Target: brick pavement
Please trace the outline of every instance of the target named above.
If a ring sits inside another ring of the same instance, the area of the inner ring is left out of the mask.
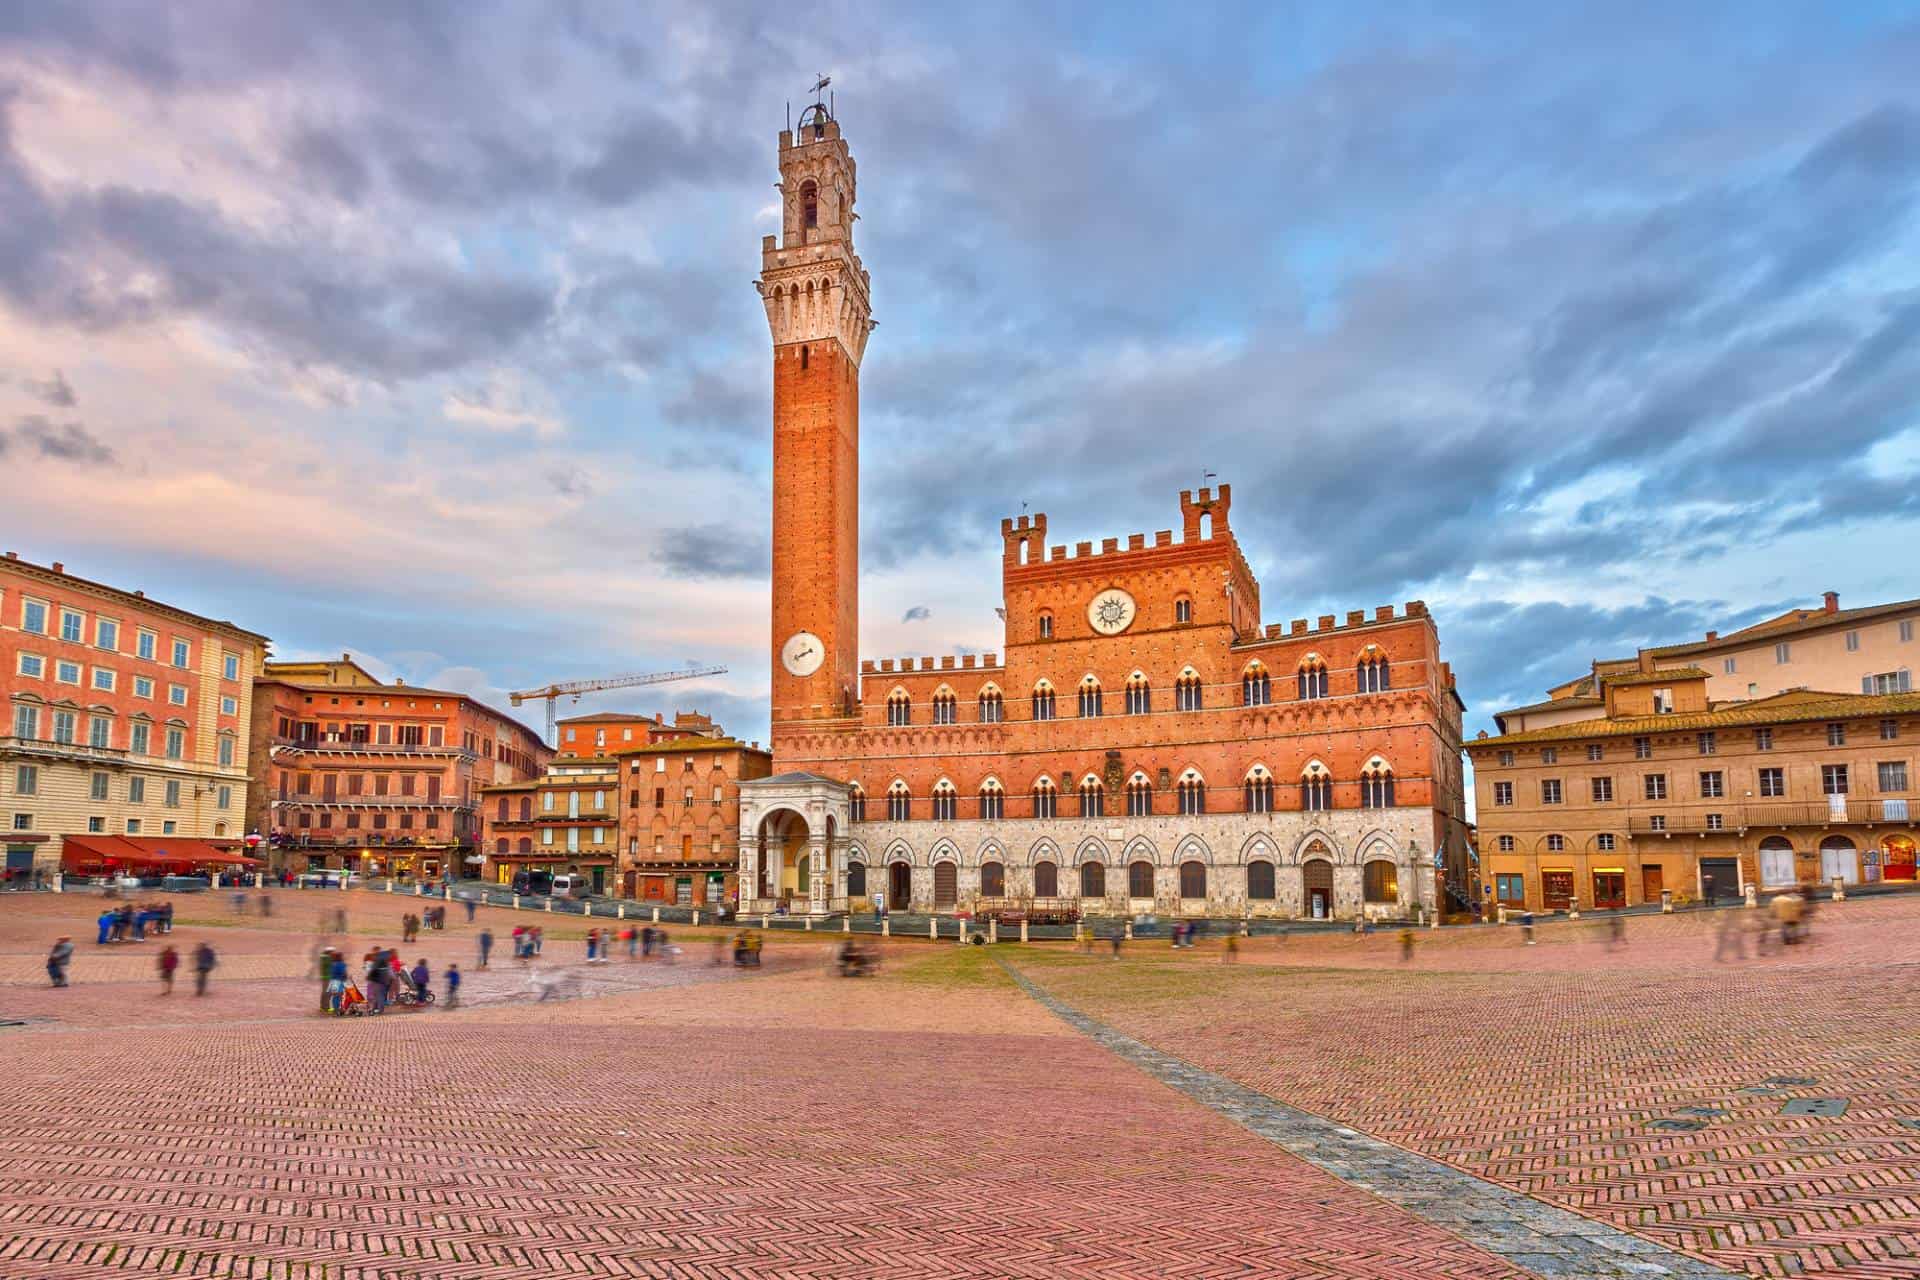
[[[54,1022],[0,1031],[0,1277],[233,1276],[341,1280],[542,1275],[1520,1277],[1510,1264],[1285,1154],[1076,1036],[1063,1035],[978,952],[895,944],[881,978],[851,983],[826,977],[817,943],[768,950],[769,971],[752,975],[695,963],[631,968],[662,985],[543,1005],[503,987],[499,1001],[468,1011],[339,1022],[300,1011],[312,988],[290,979],[235,979],[205,1002],[177,996],[162,1010],[144,984],[96,980],[60,993],[22,985],[0,987],[0,1005],[73,996]],[[29,955],[55,916],[0,914],[0,950]],[[140,1022],[93,1026],[74,1011],[110,1012],[117,1000]]]
[[[1243,953],[1257,964],[1222,965],[1219,953],[1174,954],[1162,943],[1138,943],[1120,963],[1053,953],[1017,952],[1020,968],[1054,993],[1132,1036],[1270,1095],[1491,1180],[1756,1275],[1830,1274],[1864,1278],[1920,1275],[1920,1131],[1901,1122],[1920,1118],[1920,899],[1907,897],[1822,906],[1813,945],[1735,964],[1711,960],[1722,914],[1635,920],[1626,947],[1612,950],[1583,925],[1542,928],[1540,946],[1523,948],[1514,930],[1419,934],[1413,962],[1402,965],[1394,936],[1257,942]],[[1848,1100],[1841,1118],[1784,1116],[1787,1100],[1831,1096]]]

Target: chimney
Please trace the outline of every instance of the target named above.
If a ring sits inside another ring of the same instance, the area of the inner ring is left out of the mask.
[[[56,561],[51,563],[51,571],[57,574],[64,574],[64,563]]]
[[[1641,650],[1638,654],[1638,670],[1642,673],[1651,673],[1655,670],[1654,657],[1649,651]]]
[[[1838,592],[1826,591],[1823,598],[1824,612],[1831,614],[1838,612],[1839,604]],[[55,570],[59,571],[59,566],[55,564]]]
[[[1715,630],[1710,630],[1705,633],[1705,640],[1708,642],[1713,642],[1717,640],[1719,633]]]

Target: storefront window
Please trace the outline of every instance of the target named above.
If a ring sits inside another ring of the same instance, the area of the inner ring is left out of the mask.
[[[1512,907],[1523,907],[1525,903],[1525,879],[1523,874],[1513,873],[1496,874],[1496,897],[1500,905]]]

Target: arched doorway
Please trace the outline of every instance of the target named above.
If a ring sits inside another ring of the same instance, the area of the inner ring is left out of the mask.
[[[758,870],[758,898],[780,901],[808,898],[809,889],[806,874],[809,828],[803,816],[792,809],[780,808],[767,813],[759,825],[757,858]]]
[[[1311,858],[1303,864],[1303,877],[1304,899],[1307,917],[1314,919],[1328,919],[1332,917],[1334,908],[1333,869],[1331,862],[1322,858]]]
[[[1770,888],[1791,886],[1796,883],[1795,856],[1791,841],[1782,836],[1770,836],[1760,842],[1758,853],[1761,886]]]
[[[909,909],[911,902],[911,869],[908,863],[901,861],[896,861],[890,864],[888,871],[888,910],[904,911]]]
[[[1821,875],[1823,881],[1830,884],[1836,877],[1844,883],[1851,884],[1858,882],[1858,853],[1853,841],[1844,836],[1829,836],[1822,841],[1820,847]]]
[[[1889,881],[1913,881],[1916,877],[1916,841],[1912,836],[1901,834],[1886,836],[1882,841],[1883,878]]]
[[[957,865],[951,861],[941,861],[934,866],[934,905],[936,909],[952,909],[957,903]]]

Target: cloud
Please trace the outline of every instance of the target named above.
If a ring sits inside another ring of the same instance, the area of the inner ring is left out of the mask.
[[[11,433],[11,440],[36,451],[42,458],[91,466],[110,466],[116,462],[114,451],[95,437],[82,423],[71,421],[56,425],[42,415],[29,415],[18,420]],[[8,433],[0,430],[0,451],[4,451],[9,441]]]
[[[576,466],[551,469],[546,475],[547,482],[555,493],[563,497],[572,498],[589,498],[593,492],[593,485],[585,472]]]
[[[23,378],[20,383],[27,392],[50,407],[69,408],[76,406],[77,400],[73,389],[62,371],[56,369],[49,379],[41,380]]]
[[[916,605],[908,608],[903,615],[901,621],[904,623],[929,620],[932,616],[932,610],[926,605]]]
[[[662,529],[653,553],[655,561],[670,575],[686,578],[748,578],[764,576],[768,571],[770,551],[765,540],[742,535],[739,531],[722,524],[705,524]]]
[[[448,421],[489,433],[527,433],[537,438],[552,439],[566,434],[566,425],[556,409],[528,391],[516,375],[497,369],[484,384],[448,391],[442,404],[442,415]]]

